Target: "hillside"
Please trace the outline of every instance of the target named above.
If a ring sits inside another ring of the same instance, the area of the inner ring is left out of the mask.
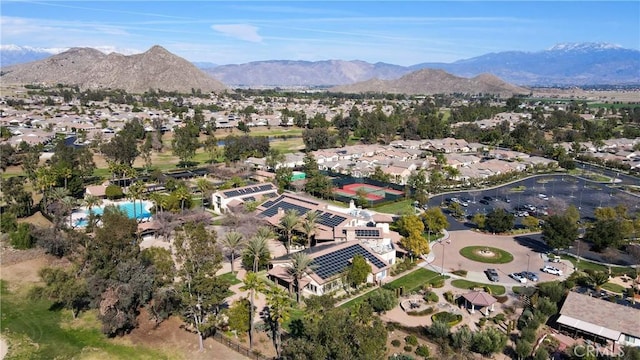
[[[423,69],[407,74],[396,80],[385,80],[375,79],[354,84],[334,87],[329,90],[340,92],[353,93],[375,92],[386,93],[398,93],[414,95],[417,94],[433,94],[468,93],[472,94],[483,93],[487,93],[496,94],[505,97],[509,97],[515,94],[528,94],[529,90],[509,84],[494,76],[489,74],[482,74],[473,78],[466,78],[458,77],[441,70]]]
[[[134,93],[140,93],[152,89],[158,89],[169,91],[189,92],[193,89],[200,89],[204,91],[212,91],[225,90],[226,86],[197,68],[188,61],[173,54],[159,46],[155,46],[144,53],[126,56],[121,54],[113,53],[107,55],[95,49],[89,48],[74,48],[46,59],[24,64],[3,67],[0,79],[6,84],[45,84],[52,85],[60,83],[70,85],[77,85],[83,88],[118,88]]]

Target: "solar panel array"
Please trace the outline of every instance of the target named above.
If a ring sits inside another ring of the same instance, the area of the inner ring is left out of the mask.
[[[266,208],[272,207],[271,206],[284,198],[284,196],[282,195],[277,198],[273,200],[266,201],[266,202],[261,205]]]
[[[323,212],[317,219],[317,223],[333,228],[339,225],[347,219],[345,217],[326,212]]]
[[[270,207],[262,212],[261,215],[265,217],[270,217],[275,215],[278,213],[278,209],[280,208],[285,212],[289,210],[295,210],[299,216],[306,214],[310,209],[299,205],[290,203],[285,201],[280,201],[280,202]]]
[[[320,256],[314,259],[312,263],[312,267],[315,267],[313,271],[322,279],[327,279],[344,271],[350,264],[350,260],[356,255],[361,255],[379,269],[385,267],[385,263],[376,257],[359,244],[354,244],[354,245]]]
[[[262,184],[264,185],[259,185],[247,188],[243,188],[225,191],[222,193],[227,197],[234,197],[238,196],[247,195],[263,191],[273,190],[275,185],[271,184]]]
[[[241,200],[245,201],[256,201],[255,197],[251,196],[247,197],[246,197]]]
[[[377,229],[356,229],[355,232],[356,236],[359,237],[380,237],[380,231]]]

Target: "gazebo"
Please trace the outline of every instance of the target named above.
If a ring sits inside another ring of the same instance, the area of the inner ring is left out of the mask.
[[[465,300],[465,305],[468,307],[469,302],[471,304],[471,308],[470,312],[474,314],[476,305],[479,308],[488,307],[486,316],[488,316],[489,311],[494,311],[494,304],[498,300],[486,292],[482,291],[473,291],[463,295],[463,297]]]

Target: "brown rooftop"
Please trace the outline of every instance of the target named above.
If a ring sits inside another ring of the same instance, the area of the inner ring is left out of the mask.
[[[635,337],[640,338],[640,310],[601,299],[570,291],[560,311],[560,314],[606,328],[624,333]]]

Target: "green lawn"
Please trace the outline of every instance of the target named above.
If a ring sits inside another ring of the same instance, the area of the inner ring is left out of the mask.
[[[466,258],[475,261],[483,263],[498,264],[502,264],[511,262],[514,258],[510,253],[500,249],[492,247],[484,246],[468,246],[460,250],[460,254]],[[490,257],[486,257],[478,254],[478,251],[486,249],[493,252],[494,256]]]
[[[440,274],[433,271],[422,268],[420,268],[412,272],[395,280],[384,285],[383,287],[391,290],[399,288],[404,286],[404,294],[414,291],[418,289],[425,284],[439,280],[443,277]],[[446,275],[444,278],[449,278]]]
[[[377,207],[373,207],[372,209],[378,212],[391,214],[395,214],[414,213],[413,199],[406,199],[396,202],[382,205]]]
[[[289,319],[285,322],[283,324],[283,328],[288,332],[290,332],[290,324],[295,320],[302,319],[305,313],[304,309],[298,308],[293,308],[290,313]]]
[[[577,259],[571,256],[565,255],[561,255],[561,259],[569,260],[573,265],[576,269],[584,271],[585,270],[601,271],[606,272],[610,271],[608,267],[600,264],[589,261],[583,260],[578,261]],[[611,268],[612,275],[619,275],[627,273],[632,273],[634,270],[630,267],[626,267],[616,266]]]
[[[241,283],[242,281],[238,279],[234,273],[228,272],[229,273],[225,273],[219,276],[222,279],[224,279],[228,280],[231,285],[233,285]]]
[[[626,288],[620,285],[613,283],[609,282],[601,286],[602,289],[610,291],[616,293],[621,294],[625,293],[626,289]]]
[[[155,349],[151,349],[140,346],[127,346],[106,338],[100,331],[100,324],[96,317],[96,310],[83,313],[74,321],[69,310],[50,310],[52,302],[44,300],[35,300],[22,293],[11,293],[7,290],[5,282],[0,282],[0,305],[2,309],[2,318],[1,329],[4,337],[9,341],[11,350],[7,359],[73,359],[90,357],[92,359],[171,359],[179,357],[169,355]]]
[[[456,279],[451,281],[451,285],[458,288],[463,289],[468,289],[486,287],[490,289],[493,295],[501,295],[505,294],[506,290],[504,286],[500,285],[487,284],[479,283],[461,279]]]

